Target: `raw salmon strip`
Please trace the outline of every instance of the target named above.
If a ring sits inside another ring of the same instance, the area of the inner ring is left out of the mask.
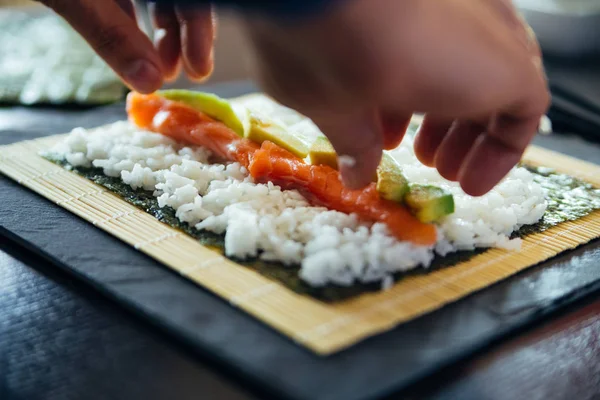
[[[211,118],[205,114],[184,104],[168,100],[155,95],[147,95],[131,92],[127,99],[127,110],[130,120],[138,127],[160,133],[181,142],[205,147],[216,155],[225,160],[238,162],[245,167],[249,166],[250,158],[255,151],[259,149],[259,145],[247,139],[241,137],[222,123]]]
[[[270,142],[265,142],[260,146],[254,142],[239,136],[232,130],[223,124],[198,111],[183,104],[165,99],[155,95],[145,95],[131,92],[127,100],[127,110],[130,120],[139,127],[163,134],[181,142],[205,147],[223,159],[238,162],[249,169],[250,174],[258,181],[265,182],[270,181],[288,190],[299,190],[310,202],[338,211],[350,214],[355,212],[362,220],[383,222],[398,240],[411,242],[418,245],[434,245],[437,239],[437,233],[435,225],[422,223],[400,204],[383,199],[379,196],[374,183],[361,190],[353,190],[345,188],[341,181],[338,171],[326,165],[310,165],[286,150]]]

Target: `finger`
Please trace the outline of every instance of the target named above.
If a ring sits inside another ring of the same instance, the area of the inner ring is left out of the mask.
[[[511,24],[520,41],[524,43],[526,48],[529,53],[536,68],[545,80],[547,79],[542,60],[542,50],[536,35],[532,28],[521,13],[517,10],[511,0],[498,0],[505,4],[505,7],[511,15],[510,16]]]
[[[459,180],[464,191],[470,195],[477,196],[485,194],[504,178],[508,173],[519,161],[528,145],[536,134],[540,119],[547,109],[549,102],[549,97],[546,92],[544,99],[544,94],[540,94],[541,98],[533,100],[526,106],[518,107],[516,112],[499,116],[492,124],[485,135],[479,137],[469,153],[459,172]]]
[[[504,178],[513,167],[519,162],[525,149],[530,143],[538,129],[541,118],[547,110],[549,103],[549,96],[547,88],[547,81],[541,58],[542,54],[535,34],[524,18],[516,9],[511,0],[498,0],[501,11],[513,30],[527,50],[538,76],[533,79],[534,83],[529,90],[529,99],[509,112],[498,116],[486,134],[479,136],[473,145],[459,171],[458,178],[464,191],[469,194],[476,196],[485,194]]]
[[[115,71],[131,88],[143,93],[149,93],[158,89],[162,83],[162,77],[159,58],[147,36],[141,31],[127,13],[112,1],[82,0],[78,1],[62,0],[45,0],[44,2],[67,21]]]
[[[496,0],[495,4],[501,15],[511,28],[517,35],[519,39],[533,56],[541,57],[541,51],[536,35],[521,13],[516,8],[512,0]]]
[[[523,16],[519,14],[519,17],[522,21],[526,36],[529,43],[529,51],[532,56],[532,61],[538,72],[545,82],[547,82],[547,77],[542,58],[542,52],[540,44],[535,33],[532,28],[525,20]]]
[[[523,19],[523,25],[525,29],[529,44],[530,51],[533,55],[541,58],[542,56],[541,46],[540,45],[537,37],[531,26]]]
[[[364,111],[360,112],[331,114],[325,117],[313,116],[314,121],[330,140],[338,156],[339,169],[344,185],[351,189],[360,189],[371,183],[381,160],[383,148],[383,136],[375,112]]]
[[[181,33],[182,59],[185,71],[192,80],[203,80],[211,74],[213,69],[213,47],[216,31],[216,23],[211,6],[176,6],[175,10],[181,29]]]
[[[132,1],[133,0],[116,0],[116,2],[120,7],[128,16],[134,20],[136,20],[136,16],[135,7]]]
[[[486,128],[480,124],[469,121],[458,121],[450,129],[440,145],[435,156],[435,166],[439,173],[446,179],[452,181],[457,181],[460,169],[471,149],[479,136],[482,135]]]
[[[435,167],[435,156],[445,136],[450,129],[454,121],[449,119],[442,119],[426,115],[420,128],[415,138],[414,145],[415,154],[419,161],[425,165],[431,167]]]
[[[383,147],[383,138],[380,117],[375,108],[367,109],[356,106],[347,98],[340,97],[331,85],[331,81],[323,76],[318,69],[308,68],[312,60],[304,58],[287,46],[281,46],[276,37],[265,33],[260,27],[259,30],[249,29],[257,52],[258,76],[264,90],[283,104],[309,117],[329,139],[338,155],[339,168],[345,187],[359,189],[371,183],[381,160]]]
[[[515,7],[512,0],[496,0],[491,3],[496,9],[507,24],[512,28],[518,28],[522,27],[523,21],[519,13]]]
[[[389,150],[393,149],[399,146],[405,135],[411,120],[411,115],[396,115],[388,113],[383,113],[381,120],[383,135],[383,143],[384,149]]]
[[[180,26],[173,5],[161,2],[151,6],[150,11],[155,29],[154,44],[161,60],[163,72],[167,80],[172,80],[178,77],[179,72],[181,49]]]
[[[491,190],[498,183],[499,183],[521,158],[521,153],[516,151],[507,151],[503,144],[498,140],[487,135],[481,135],[474,145],[470,154],[460,170],[458,179],[464,192],[472,196],[480,196],[485,194]]]

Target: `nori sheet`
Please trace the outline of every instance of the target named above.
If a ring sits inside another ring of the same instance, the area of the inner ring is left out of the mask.
[[[548,208],[543,218],[537,224],[524,226],[512,235],[515,237],[521,237],[546,230],[563,222],[578,219],[600,208],[600,190],[587,183],[567,175],[557,173],[545,168],[537,168],[521,165],[535,174],[535,180],[547,190]],[[104,175],[101,168],[73,168],[65,162],[49,158],[47,159],[66,168],[106,188],[121,197],[126,201],[152,215],[160,221],[170,226],[178,229],[193,237],[203,245],[213,248],[223,253],[225,236],[206,231],[201,231],[179,221],[175,215],[175,210],[168,207],[160,208],[152,192],[141,189],[134,190],[119,179]],[[299,278],[300,265],[286,266],[279,263],[262,261],[258,259],[250,260],[232,259],[237,263],[253,269],[264,276],[279,282],[297,293],[310,296],[323,302],[332,303],[350,299],[363,293],[381,290],[381,283],[365,284],[358,283],[349,287],[330,285],[323,287],[311,287]],[[418,268],[408,272],[394,274],[394,280],[398,281],[407,276],[418,274],[425,274],[437,269],[450,267],[487,251],[484,247],[471,251],[460,251],[443,257],[437,256],[428,268]]]

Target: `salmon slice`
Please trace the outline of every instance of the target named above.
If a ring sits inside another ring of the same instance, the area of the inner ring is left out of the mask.
[[[286,189],[297,189],[312,202],[340,212],[357,214],[363,220],[383,222],[395,237],[402,241],[408,241],[418,245],[433,245],[437,240],[437,232],[434,225],[422,223],[403,206],[397,203],[383,199],[378,195],[375,182],[361,190],[353,190],[343,187],[338,171],[326,165],[310,165],[286,150],[270,142],[264,142],[259,150],[253,156],[249,168],[249,172],[254,179],[261,182],[272,182]]]
[[[298,190],[313,204],[349,214],[357,214],[361,220],[384,223],[398,240],[411,242],[417,245],[434,245],[437,239],[437,232],[434,225],[422,223],[400,204],[383,199],[378,195],[375,182],[363,190],[352,190],[344,187],[337,170],[325,165],[310,165],[283,148],[270,142],[264,142],[261,146],[237,135],[234,131],[203,113],[180,103],[168,100],[155,95],[144,95],[132,92],[127,97],[127,110],[130,120],[141,128],[157,132],[181,142],[205,147],[224,160],[236,161],[247,168],[253,178],[259,182],[272,182],[288,190]]]
[[[184,104],[168,100],[155,95],[147,95],[131,92],[127,98],[127,112],[131,121],[138,127],[160,133],[182,143],[203,146],[222,159],[229,161],[236,161],[248,168],[252,154],[259,149],[259,145],[247,139],[241,137],[222,123],[213,119],[205,114]]]

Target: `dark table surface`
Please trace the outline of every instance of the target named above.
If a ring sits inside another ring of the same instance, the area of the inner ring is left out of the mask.
[[[0,261],[0,398],[31,400],[38,399],[253,399],[252,388],[241,387],[222,370],[119,306],[81,285],[70,276],[58,271],[43,260],[1,242]],[[600,399],[600,298],[587,298],[543,325],[525,332],[517,338],[494,346],[478,356],[440,372],[402,394],[402,398],[426,399]],[[66,126],[94,127],[111,121],[97,119],[95,111],[16,108],[0,108],[0,141],[6,143],[64,131]],[[539,139],[544,146],[570,153],[574,152],[581,158],[599,163],[600,148],[565,134]]]

